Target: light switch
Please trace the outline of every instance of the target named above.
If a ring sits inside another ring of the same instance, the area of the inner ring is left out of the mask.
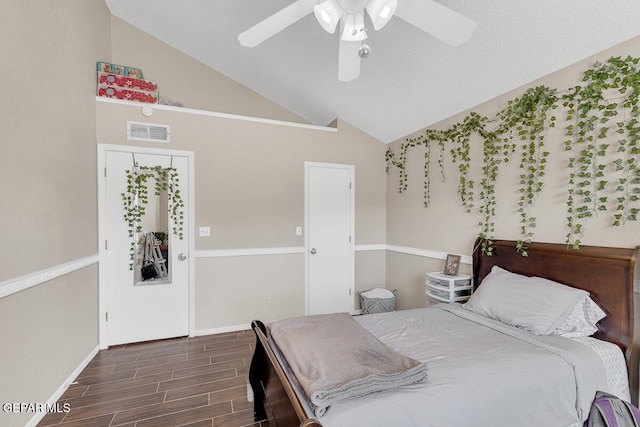
[[[210,227],[208,226],[202,226],[204,227],[199,227],[199,236],[202,237],[210,237],[211,235]]]
[[[299,226],[297,226],[296,229],[296,236],[301,236],[302,234],[302,228]]]

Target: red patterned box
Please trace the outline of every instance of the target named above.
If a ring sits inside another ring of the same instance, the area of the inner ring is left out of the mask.
[[[128,89],[112,86],[106,86],[102,87],[98,86],[98,96],[105,97],[148,103],[158,103],[158,92],[151,92]]]
[[[158,92],[158,85],[153,82],[141,79],[110,73],[98,72],[98,85],[101,87],[107,86],[124,88],[150,92]]]

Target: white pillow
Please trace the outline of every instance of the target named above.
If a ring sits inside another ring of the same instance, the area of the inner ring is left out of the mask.
[[[494,265],[491,271],[484,279],[470,299],[463,305],[466,309],[516,327],[524,329],[538,335],[548,335],[554,332],[568,317],[579,302],[589,295],[586,291],[570,287],[547,279],[536,277],[530,277],[510,272]]]
[[[558,335],[570,338],[591,336],[598,330],[597,323],[607,315],[604,312],[590,297],[585,296],[575,307],[572,312],[559,327],[551,333],[554,335]]]

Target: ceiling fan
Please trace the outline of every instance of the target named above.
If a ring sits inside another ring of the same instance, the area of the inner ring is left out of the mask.
[[[340,22],[339,62],[338,81],[351,81],[360,75],[360,59],[370,56],[371,49],[366,42],[367,38],[367,31],[365,27],[365,10],[375,31],[384,27],[394,15],[452,46],[457,46],[469,39],[476,27],[475,22],[456,12],[431,0],[297,0],[239,35],[238,39],[241,45],[248,47],[254,47],[313,12],[320,25],[329,33],[334,33]]]

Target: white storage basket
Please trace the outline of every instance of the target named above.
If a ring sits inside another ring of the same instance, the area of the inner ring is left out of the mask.
[[[388,312],[394,311],[396,301],[397,289],[392,290],[393,296],[386,298],[372,298],[362,294],[367,291],[360,292],[360,298],[361,302],[362,314],[368,314]]]

